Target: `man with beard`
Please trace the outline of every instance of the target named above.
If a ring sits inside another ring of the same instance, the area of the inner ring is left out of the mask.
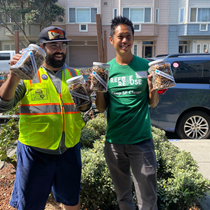
[[[50,194],[51,187],[56,201],[63,204],[63,210],[80,210],[79,200],[81,172],[80,137],[81,129],[84,125],[80,112],[88,110],[91,104],[79,108],[75,108],[67,86],[66,80],[72,77],[80,75],[79,71],[68,67],[65,63],[67,42],[71,41],[66,38],[64,29],[52,26],[42,30],[39,36],[38,45],[44,49],[47,55],[45,61],[41,67],[33,80],[22,80],[11,71],[6,82],[0,87],[0,112],[4,112],[10,110],[21,100],[19,127],[20,133],[17,148],[17,166],[15,182],[11,198],[10,205],[20,210],[44,210],[49,194]],[[16,54],[11,61],[10,65],[14,65],[20,58],[21,54]]]

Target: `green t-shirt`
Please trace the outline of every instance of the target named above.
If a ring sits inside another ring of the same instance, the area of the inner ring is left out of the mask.
[[[108,86],[108,92],[109,102],[107,112],[107,129],[106,140],[111,143],[122,144],[134,144],[147,139],[152,138],[150,117],[148,103],[148,84],[147,80],[148,72],[148,63],[150,62],[134,55],[132,62],[128,65],[120,65],[116,62],[115,58],[109,62],[110,66],[110,70]]]

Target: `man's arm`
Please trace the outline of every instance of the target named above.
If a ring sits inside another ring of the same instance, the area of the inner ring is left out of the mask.
[[[153,90],[152,79],[152,74],[148,75],[148,81],[149,93],[148,102],[150,107],[153,108],[157,106],[159,101],[159,96],[156,90]]]
[[[108,105],[108,94],[103,95],[105,94],[102,92],[96,92],[96,106],[99,111],[99,112],[103,113],[106,109]]]

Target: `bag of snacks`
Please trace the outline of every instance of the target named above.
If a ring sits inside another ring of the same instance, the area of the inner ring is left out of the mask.
[[[94,91],[102,92],[106,92],[107,90],[107,85],[109,78],[109,76],[110,64],[108,64],[97,62],[93,62],[92,73],[91,84],[90,89]]]
[[[90,103],[90,97],[89,97],[85,86],[85,82],[82,75],[74,77],[73,77],[67,80],[68,89],[69,89],[71,95],[74,102],[74,106],[76,107],[80,107],[84,105],[86,105]]]
[[[34,44],[30,44],[29,46],[22,51],[22,55],[21,57],[15,65],[10,66],[10,70],[14,72],[16,75],[22,79],[28,80],[32,80],[40,67],[43,63],[45,59],[46,54],[44,50],[40,47],[39,46]]]
[[[153,76],[152,82],[153,84],[153,89],[156,90],[166,89],[172,87],[173,87],[176,85],[172,72],[170,65],[170,63],[165,62],[165,61],[161,59],[159,60],[153,61],[149,63],[150,68],[149,69],[149,74],[150,72]]]

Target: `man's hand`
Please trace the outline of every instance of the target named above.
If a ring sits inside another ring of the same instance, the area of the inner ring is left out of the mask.
[[[12,60],[10,62],[10,66],[15,65],[20,58],[21,58],[22,54],[15,54],[12,58]]]

